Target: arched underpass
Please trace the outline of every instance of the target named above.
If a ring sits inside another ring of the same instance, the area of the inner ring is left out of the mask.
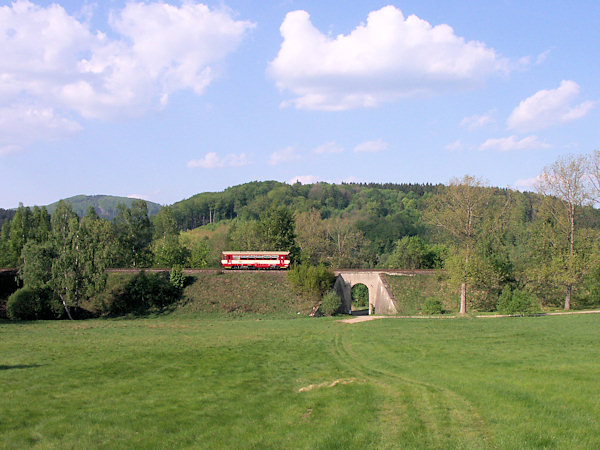
[[[351,270],[335,270],[336,279],[334,288],[342,299],[342,308],[345,313],[352,314],[352,300],[351,291],[352,287],[358,284],[363,284],[368,288],[369,294],[369,314],[397,314],[397,306],[396,301],[387,283],[381,275],[386,272]]]

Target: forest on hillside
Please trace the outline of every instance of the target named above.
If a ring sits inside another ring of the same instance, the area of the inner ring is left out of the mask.
[[[130,206],[120,205],[113,221],[100,218],[93,206],[81,219],[64,200],[58,203],[52,215],[44,208],[18,208],[12,219],[4,223],[0,237],[0,267],[17,267],[23,284],[33,289],[44,289],[66,305],[74,304],[102,288],[105,278],[104,269],[111,267],[188,267],[192,268],[219,267],[222,250],[289,250],[295,264],[327,266],[333,268],[388,268],[441,269],[440,273],[461,295],[460,309],[494,310],[505,303],[519,302],[524,312],[529,306],[581,308],[599,304],[600,297],[600,211],[592,206],[600,194],[600,153],[589,155],[572,155],[558,160],[540,175],[536,193],[489,187],[480,179],[467,175],[446,185],[416,184],[287,184],[274,181],[251,182],[213,193],[203,193],[163,208],[150,219],[146,202],[137,199]]]

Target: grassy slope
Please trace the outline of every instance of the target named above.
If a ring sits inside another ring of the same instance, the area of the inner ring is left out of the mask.
[[[598,448],[600,444],[600,385],[596,382],[600,376],[600,315],[484,320],[381,320],[350,325],[327,319],[269,320],[161,319],[0,324],[0,384],[4,389],[0,400],[0,446],[5,448],[44,447],[88,447],[349,448]],[[312,384],[312,390],[299,392]]]
[[[290,284],[287,280],[285,272],[250,271],[242,273],[230,273],[226,271],[217,274],[201,273],[194,275],[195,281],[185,289],[182,304],[177,310],[176,314],[189,314],[213,312],[222,312],[233,314],[255,313],[260,314],[308,314],[314,305],[312,301],[296,296]]]
[[[230,273],[226,271],[216,273],[200,272],[189,277],[190,284],[185,288],[180,302],[168,310],[177,316],[194,316],[210,314],[239,316],[245,314],[258,314],[283,317],[293,315],[310,313],[315,301],[295,295],[292,287],[286,277],[286,272],[253,271]],[[88,302],[83,302],[82,307],[100,316],[102,309],[101,304],[110,304],[114,295],[130,280],[134,277],[134,273],[111,273],[108,278],[106,289]]]
[[[447,283],[438,279],[438,275],[434,274],[422,274],[411,276],[386,275],[385,276],[396,299],[398,304],[398,314],[403,315],[412,315],[420,313],[425,300],[429,297],[435,297],[442,301],[443,306],[446,311],[452,312],[456,312],[459,298],[457,294],[449,288]]]

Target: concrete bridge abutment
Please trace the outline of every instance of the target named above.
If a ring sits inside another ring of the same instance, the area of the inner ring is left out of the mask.
[[[342,306],[344,313],[352,314],[352,303],[351,288],[357,284],[363,284],[368,288],[369,296],[369,314],[378,314],[389,315],[397,313],[397,306],[396,301],[387,283],[382,277],[380,272],[366,271],[349,271],[339,270],[335,272],[336,276],[336,281],[333,287],[342,299]]]

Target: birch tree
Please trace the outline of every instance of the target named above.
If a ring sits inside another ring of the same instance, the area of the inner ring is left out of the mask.
[[[458,251],[457,264],[451,266],[460,282],[460,313],[465,315],[469,285],[472,278],[470,268],[472,261],[474,247],[479,237],[484,234],[484,214],[491,199],[491,193],[488,189],[484,189],[485,184],[482,180],[466,174],[462,179],[453,178],[443,192],[433,197],[425,214],[425,218],[429,223],[445,232],[454,242]]]
[[[555,220],[556,227],[567,240],[566,252],[559,252],[553,257],[553,261],[562,261],[561,267],[564,272],[565,298],[564,309],[569,310],[571,306],[572,292],[573,288],[582,273],[576,248],[576,234],[577,228],[576,215],[581,207],[589,202],[591,197],[590,175],[590,160],[583,155],[569,155],[557,159],[552,165],[545,167],[536,186],[538,193],[545,195],[546,206]]]

